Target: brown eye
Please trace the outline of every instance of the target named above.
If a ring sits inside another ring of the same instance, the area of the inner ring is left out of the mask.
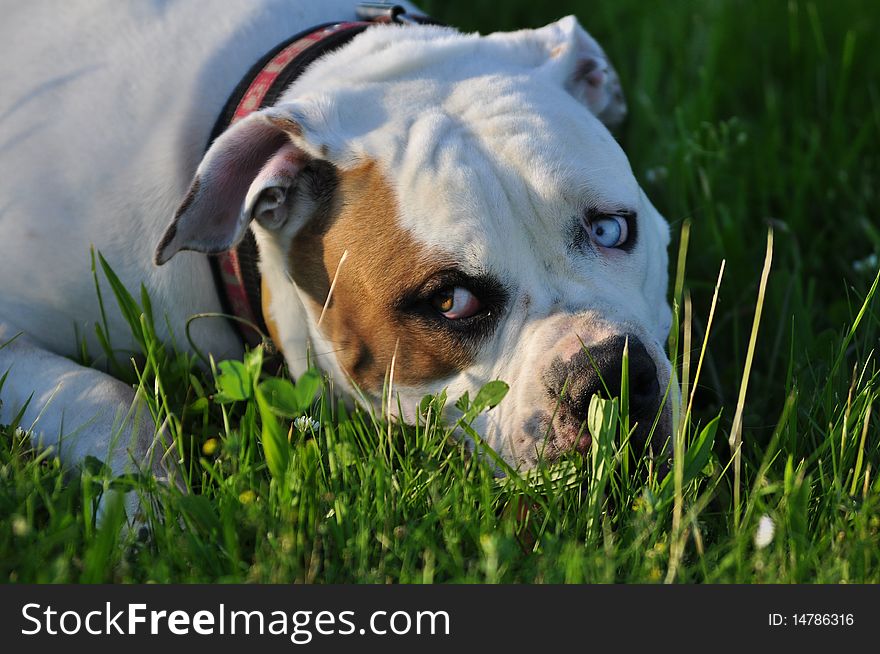
[[[445,317],[451,320],[464,319],[472,316],[479,312],[482,307],[481,303],[470,291],[465,288],[460,286],[443,288],[431,298],[431,303],[433,307]]]
[[[454,305],[453,289],[444,289],[434,296],[432,303],[437,310],[441,312],[450,312]]]

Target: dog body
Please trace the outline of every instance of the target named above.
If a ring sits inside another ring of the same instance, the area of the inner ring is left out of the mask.
[[[478,37],[436,27],[375,26],[312,65],[273,105],[234,124],[204,153],[204,145],[228,96],[254,62],[275,45],[314,24],[355,18],[353,2],[292,3],[288,0],[236,1],[221,3],[89,3],[88,7],[33,2],[11,10],[1,35],[15,55],[5,59],[0,149],[0,342],[23,333],[0,351],[0,373],[8,369],[0,421],[7,421],[30,399],[23,422],[50,444],[63,433],[62,456],[106,458],[111,433],[134,439],[108,458],[114,469],[145,456],[156,430],[151,421],[120,420],[136,403],[131,389],[101,372],[74,364],[78,334],[97,352],[92,325],[102,316],[90,269],[89,247],[99,250],[130,290],[146,285],[165,338],[180,338],[191,315],[222,310],[205,254],[230,249],[252,228],[259,247],[264,316],[294,375],[314,359],[344,392],[379,407],[388,382],[408,420],[423,395],[446,389],[453,399],[498,378],[512,385],[509,397],[474,425],[513,466],[527,467],[585,443],[586,405],[602,385],[619,385],[621,351],[628,342],[634,402],[643,425],[661,413],[661,432],[669,435],[670,413],[660,400],[671,380],[663,345],[671,320],[666,294],[668,227],[637,184],[624,154],[604,125],[618,122],[625,109],[614,72],[595,41],[571,17],[536,30]],[[240,354],[242,345],[226,320],[194,322],[193,341],[218,358]],[[106,313],[113,347],[135,349],[128,326],[109,309]]]

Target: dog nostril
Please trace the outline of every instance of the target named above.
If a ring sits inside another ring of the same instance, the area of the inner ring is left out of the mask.
[[[658,406],[660,389],[657,377],[657,367],[643,343],[633,335],[618,335],[610,338],[579,352],[566,362],[558,359],[549,367],[548,390],[563,403],[561,408],[575,417],[585,418],[589,403],[594,394],[604,398],[619,396],[621,389],[623,348],[628,347],[628,368],[629,396],[631,411],[634,416],[642,416],[654,411]]]
[[[632,398],[647,399],[654,399],[659,392],[659,385],[656,365],[642,344],[637,342],[637,348],[631,348],[628,359],[630,395]]]
[[[544,379],[548,394],[557,405],[552,421],[555,439],[563,448],[585,453],[589,451],[592,436],[584,428],[593,396],[598,395],[604,398],[619,397],[621,390],[623,352],[628,343],[628,393],[630,422],[636,426],[631,443],[637,446],[645,445],[661,406],[662,399],[657,366],[643,343],[633,335],[612,337],[579,352],[566,361],[558,357],[549,365]]]

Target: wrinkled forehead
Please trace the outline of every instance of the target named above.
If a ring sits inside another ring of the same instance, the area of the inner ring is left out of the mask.
[[[588,209],[612,212],[636,207],[640,193],[625,156],[604,125],[563,91],[524,79],[504,79],[480,91],[472,81],[461,82],[445,107],[424,113],[415,119],[397,157],[387,163],[400,200],[403,226],[434,245],[449,246],[458,251],[493,248],[502,243],[511,248],[518,239],[522,246],[535,251],[558,235],[568,234]]]
[[[526,33],[482,37],[438,29],[412,30],[385,28],[368,31],[299,80],[289,93],[304,101],[306,130],[320,133],[321,153],[342,169],[355,168],[366,160],[378,162],[397,193],[402,226],[426,244],[459,253],[519,238],[543,240],[543,235],[570,229],[574,216],[588,208],[607,209],[634,208],[639,198],[638,188],[625,155],[605,126],[566,90],[558,71],[546,65],[547,52]]]

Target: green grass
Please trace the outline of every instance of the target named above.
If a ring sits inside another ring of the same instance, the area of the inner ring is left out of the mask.
[[[341,405],[319,377],[312,375],[294,385],[259,374],[261,354],[215,366],[216,376],[157,343],[150,328],[152,311],[144,297],[121,303],[145,349],[136,368],[122,360],[120,373],[142,384],[158,422],[167,422],[188,492],[157,485],[148,478],[111,479],[97,461],[67,473],[49,453],[34,451],[16,426],[0,427],[0,579],[11,581],[596,582],[880,582],[880,380],[875,351],[880,340],[880,301],[876,298],[880,156],[880,60],[873,52],[880,5],[872,2],[614,2],[421,3],[437,17],[466,29],[511,29],[542,24],[574,12],[607,50],[619,71],[630,105],[630,117],[618,135],[647,194],[673,225],[672,294],[680,319],[669,348],[693,407],[682,425],[675,468],[663,481],[644,461],[632,466],[618,432],[618,404],[594,402],[590,423],[599,435],[590,456],[539,469],[531,478],[497,479],[490,459],[469,458],[437,418],[444,397],[428,401],[418,424],[407,428]],[[110,499],[103,522],[95,522],[97,502],[110,488],[134,489],[149,501],[150,540],[126,540],[121,513]],[[770,518],[775,526],[772,541],[760,548],[754,540],[758,524]],[[760,294],[768,228],[773,228],[772,268]],[[474,412],[500,399],[497,386],[472,402]],[[300,430],[291,420],[307,413],[318,425]],[[677,245],[687,223],[686,266]],[[713,305],[722,260],[725,272]],[[752,330],[760,306],[760,329]]]

